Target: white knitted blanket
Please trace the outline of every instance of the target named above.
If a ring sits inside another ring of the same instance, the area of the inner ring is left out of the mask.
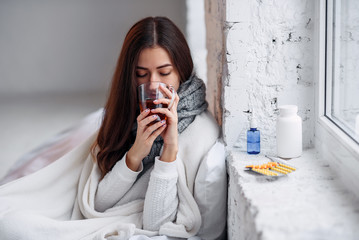
[[[91,145],[95,140],[97,132],[79,146],[52,164],[30,175],[4,185],[0,187],[0,239],[128,239],[134,235],[142,235],[153,236],[164,235],[176,237],[189,238],[197,233],[201,225],[201,216],[197,205],[193,197],[193,184],[198,167],[203,156],[215,142],[218,136],[218,130],[208,130],[208,124],[212,124],[206,116],[207,113],[203,113],[179,136],[179,152],[181,156],[178,160],[178,181],[177,185],[179,201],[178,211],[175,222],[168,222],[162,225],[159,231],[155,232],[142,230],[142,222],[143,200],[136,200],[121,206],[114,207],[102,213],[94,210],[94,204],[95,194],[99,179],[99,171],[89,151]],[[193,140],[198,146],[193,147]],[[197,141],[202,138],[202,142]]]

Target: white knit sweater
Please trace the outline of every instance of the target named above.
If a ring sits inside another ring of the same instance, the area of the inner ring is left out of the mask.
[[[137,176],[143,171],[142,162],[139,171],[133,171],[126,166],[126,154],[121,160],[117,162],[111,171],[107,173],[98,186],[95,199],[95,210],[103,212],[114,206],[122,205],[137,199],[145,199],[144,203],[143,218],[143,229],[155,231],[159,230],[160,226],[166,222],[175,220],[178,205],[177,186],[178,173],[177,172],[176,161],[169,163],[159,160],[159,157],[156,157],[154,166],[145,173],[136,181]]]

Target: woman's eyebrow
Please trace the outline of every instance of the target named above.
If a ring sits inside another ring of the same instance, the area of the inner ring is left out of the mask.
[[[156,68],[157,69],[159,69],[167,67],[172,66],[172,64],[166,64],[162,65]],[[136,66],[136,69],[140,69],[147,70],[149,69],[141,66]]]
[[[156,68],[158,69],[170,66],[173,66],[170,64],[166,64],[162,65]]]

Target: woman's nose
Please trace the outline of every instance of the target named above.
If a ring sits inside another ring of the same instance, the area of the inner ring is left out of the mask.
[[[155,82],[160,81],[160,80],[156,73],[152,73],[150,78],[150,82]]]

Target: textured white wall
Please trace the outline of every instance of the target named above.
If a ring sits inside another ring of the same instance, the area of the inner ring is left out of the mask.
[[[246,131],[249,127],[249,116],[248,111],[253,111],[258,123],[258,127],[261,131],[261,144],[263,152],[275,153],[276,140],[275,135],[275,122],[277,118],[277,105],[292,104],[298,105],[299,113],[303,120],[303,144],[305,148],[313,146],[314,128],[314,103],[313,70],[314,45],[313,40],[314,1],[308,0],[295,0],[291,1],[281,0],[261,1],[249,0],[226,0],[226,23],[227,36],[225,44],[226,48],[227,78],[224,82],[224,121],[223,126],[224,138],[228,146],[232,146],[237,142],[239,147],[246,149]]]
[[[74,1],[14,0],[0,1],[0,95],[13,94],[34,94],[48,92],[73,92],[106,91],[112,76],[118,55],[125,35],[131,25],[143,17],[160,15],[170,17],[185,33],[186,17],[186,2],[174,0],[152,0],[148,1],[136,0],[127,1],[123,0],[109,0],[105,1],[85,0]]]

